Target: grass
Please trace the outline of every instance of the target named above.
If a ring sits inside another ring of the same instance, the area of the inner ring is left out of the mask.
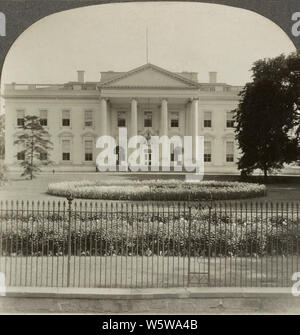
[[[186,287],[188,283],[188,258],[184,257],[142,256],[72,256],[70,266],[71,271],[70,286],[75,287],[116,287],[120,288],[151,287]],[[232,257],[210,257],[210,286],[221,287],[229,286],[242,287],[275,287],[292,286],[291,275],[300,270],[300,264],[297,256],[270,256],[266,257]],[[67,257],[60,256],[40,257],[33,256],[31,257],[2,257],[0,263],[0,272],[6,273],[6,286],[40,286],[67,287]],[[190,266],[190,271],[195,273],[208,271],[208,259],[191,257]],[[208,286],[208,274],[190,274],[190,286]]]
[[[52,196],[46,193],[48,184],[50,183],[63,181],[84,180],[88,179],[94,181],[101,182],[101,180],[107,180],[110,178],[113,180],[142,180],[157,179],[157,175],[149,174],[138,175],[134,174],[124,175],[114,175],[95,173],[56,173],[55,175],[49,174],[42,174],[32,181],[20,178],[18,175],[14,174],[9,175],[9,182],[0,189],[0,200],[9,201],[13,200],[46,201],[62,200],[62,197]],[[272,183],[266,185],[267,189],[267,196],[250,200],[253,201],[261,201],[265,202],[270,201],[278,202],[287,201],[299,201],[300,197],[300,177],[275,177],[270,180]],[[237,181],[240,176],[205,176],[204,180],[222,180]],[[175,175],[160,175],[159,178],[168,179],[184,179],[184,175]],[[243,202],[247,202],[249,200],[243,200]]]
[[[84,257],[71,256],[71,286],[78,287],[179,287],[187,286],[188,276],[188,258],[155,256],[151,257],[99,256]],[[267,257],[212,257],[210,263],[210,272],[211,286],[289,286],[293,284],[291,277],[294,272],[300,271],[300,266],[298,256],[271,256]],[[15,286],[25,285],[30,286],[67,286],[67,257],[17,257],[0,257],[0,272],[6,272],[6,285]],[[100,182],[107,179],[134,180],[157,179],[157,175],[126,175],[120,176],[95,173],[60,173],[54,174],[43,174],[32,181],[22,179],[15,175],[10,175],[8,183],[0,189],[0,200],[61,201],[62,197],[57,197],[46,194],[48,184],[54,182],[78,180],[94,180]],[[243,200],[240,202],[273,202],[300,201],[300,177],[285,177],[280,179],[274,178],[267,186],[267,197],[248,200]],[[191,258],[191,272],[207,272],[208,264],[208,259]],[[191,275],[191,286],[207,286],[207,275],[203,275],[200,283],[198,275]],[[207,176],[205,180],[237,180],[239,176]],[[158,178],[172,179],[177,178],[182,180],[185,176],[162,175]]]

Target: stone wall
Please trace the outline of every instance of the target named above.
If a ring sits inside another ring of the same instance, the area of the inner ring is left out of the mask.
[[[120,313],[149,314],[269,314],[300,314],[300,297],[293,297],[289,288],[285,289],[277,288],[267,289],[263,288],[245,289],[234,288],[166,289],[143,289],[139,290],[115,289],[55,289],[23,288],[9,289],[6,297],[0,297],[0,313]]]

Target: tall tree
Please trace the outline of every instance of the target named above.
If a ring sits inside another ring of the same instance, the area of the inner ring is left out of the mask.
[[[15,145],[19,146],[23,149],[17,153],[21,158],[20,163],[23,170],[21,176],[27,176],[32,179],[41,171],[40,167],[44,165],[49,165],[52,163],[49,157],[49,153],[53,146],[50,140],[50,136],[47,130],[40,124],[40,119],[36,116],[25,116],[23,126],[20,126],[20,131],[16,135],[16,139],[14,142]]]
[[[242,153],[238,163],[238,167],[244,175],[251,173],[254,169],[258,169],[262,170],[266,179],[270,171],[282,168],[285,163],[289,163],[296,160],[299,154],[299,132],[300,62],[300,56],[297,54],[292,54],[288,56],[281,55],[275,58],[260,60],[254,63],[252,68],[253,74],[251,83],[247,83],[240,95],[241,99],[238,107],[235,111],[235,116],[237,124],[236,131],[236,138]]]

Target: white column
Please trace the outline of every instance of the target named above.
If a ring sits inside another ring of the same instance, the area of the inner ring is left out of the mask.
[[[185,115],[185,135],[191,135],[191,131],[190,127],[191,121],[190,123],[191,119],[191,102],[188,102],[186,106]]]
[[[130,136],[136,136],[137,134],[137,100],[133,98],[131,101],[131,119],[130,132]]]
[[[100,105],[100,136],[108,135],[107,130],[108,132],[107,125],[107,101],[105,98],[101,98]]]
[[[196,157],[196,137],[198,134],[198,99],[193,99],[191,105],[191,117],[190,122],[191,134],[193,138],[193,159],[197,158]]]
[[[160,124],[160,136],[168,136],[168,103],[167,99],[163,99],[161,103],[161,107]],[[168,165],[168,160],[169,162],[170,157],[165,157],[165,153],[163,151],[164,144],[162,142],[162,144],[160,147],[160,161],[162,165],[163,166]]]
[[[161,121],[160,128],[160,136],[167,135],[168,135],[168,104],[167,99],[163,99],[161,105],[161,112],[160,123]]]

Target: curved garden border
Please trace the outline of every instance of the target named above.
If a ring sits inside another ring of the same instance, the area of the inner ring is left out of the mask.
[[[199,183],[174,180],[126,181],[118,181],[97,182],[93,181],[82,181],[62,182],[49,184],[47,194],[58,196],[86,199],[117,200],[123,200],[144,201],[149,200],[158,201],[175,201],[198,200],[226,200],[250,198],[261,197],[266,195],[266,186],[252,183],[212,181],[203,181]]]

